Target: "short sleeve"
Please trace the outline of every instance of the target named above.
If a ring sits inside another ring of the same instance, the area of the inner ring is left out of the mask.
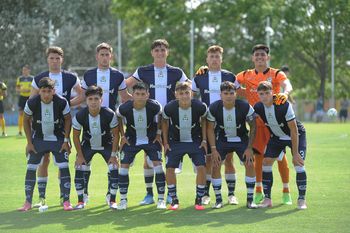
[[[72,127],[77,130],[81,130],[82,126],[78,121],[76,117],[77,116],[75,116],[72,121]]]
[[[70,113],[70,109],[69,105],[67,101],[65,101],[65,107],[62,113],[64,114],[62,115],[66,115]]]
[[[287,122],[292,120],[296,118],[294,111],[291,104],[289,104],[287,112],[285,116],[285,118]]]
[[[18,77],[16,82],[16,86],[19,86],[20,84],[20,77]]]
[[[247,114],[246,119],[248,121],[252,121],[255,117],[255,113],[254,109],[250,104],[249,106],[249,110]]]
[[[278,73],[275,78],[275,82],[279,84],[279,87],[280,85],[284,80],[288,79],[284,72],[282,71],[278,72]]]
[[[201,108],[201,117],[206,117],[208,113],[208,109],[206,104],[204,103],[202,103]]]
[[[246,71],[244,71],[240,72],[239,74],[237,74],[235,83],[236,81],[240,84],[238,85],[244,85],[245,83],[244,72]]]
[[[133,73],[132,77],[129,77],[132,78],[133,77],[134,78],[139,81],[141,81],[141,80],[138,73],[139,69],[138,69]]]
[[[162,114],[162,117],[167,120],[171,119],[170,118],[168,111],[168,107],[167,104],[164,108],[164,110]]]
[[[118,121],[116,115],[117,114],[113,114],[113,117],[110,123],[111,124],[109,124],[111,129],[117,127],[118,125]]]
[[[32,110],[29,108],[28,101],[27,101],[25,106],[24,111],[27,115],[32,116],[33,114]]]
[[[192,91],[197,92],[199,92],[200,91],[198,87],[197,86],[195,78],[193,78],[192,83]]]
[[[118,89],[119,91],[123,90],[127,88],[126,83],[124,77],[122,81],[120,84]]]
[[[39,90],[39,88],[35,80],[35,78],[34,78],[31,85],[33,88],[34,89]]]
[[[212,113],[210,107],[207,114],[207,120],[211,122],[215,122],[216,120],[213,114]]]
[[[181,78],[180,78],[179,82],[183,82],[188,81],[188,79],[185,73],[181,70],[182,74]]]

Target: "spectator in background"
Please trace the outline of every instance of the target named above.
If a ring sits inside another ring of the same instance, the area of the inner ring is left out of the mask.
[[[7,87],[5,83],[0,81],[0,123],[2,131],[2,136],[5,137],[7,136],[5,128],[6,128],[6,125],[4,115],[3,116],[4,112],[3,100],[7,95]]]
[[[345,123],[347,119],[348,115],[349,101],[345,98],[341,101],[341,105],[339,114],[339,118],[340,122],[344,122]]]

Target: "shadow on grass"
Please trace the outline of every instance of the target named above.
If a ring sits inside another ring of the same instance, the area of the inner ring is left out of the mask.
[[[182,208],[176,211],[162,210],[157,210],[155,205],[147,206],[132,206],[124,211],[113,211],[107,208],[105,204],[88,208],[69,212],[65,212],[59,207],[51,207],[46,213],[39,213],[36,209],[23,213],[15,211],[0,213],[0,230],[11,230],[15,229],[19,230],[24,229],[28,230],[45,225],[56,224],[60,224],[64,226],[64,230],[82,230],[89,227],[97,227],[105,225],[111,225],[116,230],[130,230],[140,228],[164,225],[168,228],[191,227],[201,226],[205,225],[208,228],[216,228],[229,225],[257,223],[277,217],[281,217],[295,213],[297,210],[279,206],[278,205],[271,209],[264,209],[250,210],[243,206],[226,206],[222,209],[218,210],[214,210],[208,207],[203,211],[196,211],[193,206]]]

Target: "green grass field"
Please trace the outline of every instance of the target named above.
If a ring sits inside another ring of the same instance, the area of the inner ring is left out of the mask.
[[[291,181],[290,185],[294,204],[290,206],[281,205],[282,187],[277,168],[275,164],[273,195],[274,207],[269,209],[248,210],[245,206],[246,191],[244,181],[244,169],[235,157],[235,162],[238,173],[238,183],[236,189],[236,194],[241,203],[237,206],[226,206],[219,210],[213,210],[208,207],[205,211],[199,212],[193,209],[195,189],[194,183],[195,177],[189,159],[185,159],[184,170],[178,177],[178,193],[180,201],[180,210],[174,212],[157,210],[155,205],[142,207],[138,206],[138,202],[142,199],[145,193],[142,164],[143,160],[141,153],[131,171],[129,194],[129,208],[125,211],[110,211],[104,201],[107,181],[106,174],[107,168],[100,156],[95,157],[92,164],[92,174],[90,182],[90,200],[86,209],[80,211],[64,212],[59,205],[59,195],[57,169],[52,163],[50,166],[47,192],[48,212],[40,213],[35,209],[25,213],[20,213],[15,210],[22,205],[24,200],[24,181],[26,162],[24,151],[26,141],[24,137],[16,137],[17,128],[13,127],[8,129],[9,138],[0,138],[1,153],[0,158],[0,232],[60,232],[64,231],[79,232],[110,232],[114,231],[143,232],[250,232],[349,232],[350,222],[348,218],[350,200],[348,196],[350,192],[350,157],[346,148],[350,149],[350,124],[333,124],[306,124],[308,143],[306,166],[308,178],[308,188],[307,193],[308,209],[304,211],[297,211],[296,206],[297,189],[295,183],[295,171],[291,166],[290,173]],[[71,197],[72,203],[76,204],[77,199],[74,187],[72,184]],[[73,151],[70,158],[71,173],[74,177],[73,167],[75,156]],[[226,197],[227,189],[224,183],[222,196]],[[291,165],[291,155],[288,151],[288,159]],[[35,189],[34,200],[39,196]]]

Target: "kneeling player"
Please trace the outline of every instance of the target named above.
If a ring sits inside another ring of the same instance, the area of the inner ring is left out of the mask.
[[[113,209],[117,209],[116,198],[116,194],[118,186],[118,160],[117,155],[119,140],[119,131],[117,118],[114,112],[107,107],[101,107],[103,91],[101,87],[91,86],[87,88],[85,93],[87,106],[77,113],[73,120],[73,140],[77,153],[77,157],[75,165],[76,172],[75,177],[75,185],[78,196],[78,203],[75,209],[82,209],[86,204],[84,201],[84,191],[87,186],[87,182],[84,178],[84,172],[89,171],[90,163],[93,156],[97,153],[101,154],[107,164],[110,175],[110,199],[109,206]],[[83,134],[82,141],[79,140],[81,130],[83,130]]]
[[[55,163],[58,167],[60,172],[60,189],[63,196],[63,206],[65,211],[73,209],[69,201],[71,183],[68,160],[69,152],[70,154],[69,138],[71,126],[71,120],[70,109],[67,100],[55,94],[55,82],[51,79],[46,77],[41,79],[39,83],[39,95],[35,96],[27,101],[24,111],[24,128],[27,140],[26,152],[28,156],[27,169],[25,181],[25,188],[26,200],[23,206],[17,210],[22,211],[26,211],[32,208],[32,199],[36,178],[36,171],[38,167],[42,162],[45,154],[50,152],[54,155]]]
[[[255,129],[256,131],[254,110],[247,102],[236,99],[235,87],[233,83],[225,81],[220,85],[220,92],[221,100],[215,101],[210,105],[207,118],[208,120],[208,139],[212,152],[212,183],[216,197],[216,202],[213,208],[223,208],[221,189],[222,182],[220,170],[221,168],[221,162],[224,161],[227,154],[235,151],[241,161],[245,164],[246,175],[245,179],[247,190],[247,208],[253,209],[257,207],[253,200],[255,181],[254,159],[253,158],[252,144],[255,136]],[[248,122],[250,129],[249,138],[245,123]]]
[[[206,105],[198,100],[192,99],[191,84],[186,82],[184,83],[177,83],[175,90],[175,95],[177,99],[170,102],[164,108],[163,115],[162,128],[164,145],[164,149],[167,157],[166,168],[166,176],[168,187],[168,191],[173,201],[168,209],[175,210],[179,208],[179,202],[176,191],[176,179],[175,170],[178,166],[184,155],[188,154],[195,166],[197,171],[195,208],[198,210],[203,210],[202,199],[205,193],[205,155],[207,150],[206,131],[206,118],[207,109]]]
[[[127,125],[125,134],[121,139],[121,152],[120,157],[121,167],[119,170],[119,186],[121,198],[118,209],[127,209],[127,195],[129,183],[129,168],[137,153],[143,150],[148,155],[152,162],[156,175],[156,182],[158,194],[158,198],[157,209],[166,209],[166,204],[164,200],[165,181],[165,177],[161,161],[162,153],[160,124],[162,109],[161,105],[156,101],[149,98],[149,88],[146,83],[141,82],[135,84],[133,87],[133,100],[128,101],[119,106],[117,110],[118,117],[120,118],[119,123]],[[124,134],[122,131],[120,135]],[[123,127],[118,128],[123,129]]]
[[[287,146],[290,147],[293,157],[293,162],[296,172],[296,181],[299,193],[298,202],[298,209],[307,209],[305,198],[307,179],[304,164],[306,153],[306,135],[304,126],[300,122],[295,119],[295,115],[292,107],[289,102],[279,105],[274,104],[273,99],[272,84],[263,80],[259,85],[257,89],[260,101],[254,107],[255,111],[261,118],[268,127],[272,136],[268,142],[263,162],[263,189],[264,187],[265,198],[260,207],[272,207],[271,194],[271,190],[273,182],[272,166],[274,162],[279,156],[284,154]]]

